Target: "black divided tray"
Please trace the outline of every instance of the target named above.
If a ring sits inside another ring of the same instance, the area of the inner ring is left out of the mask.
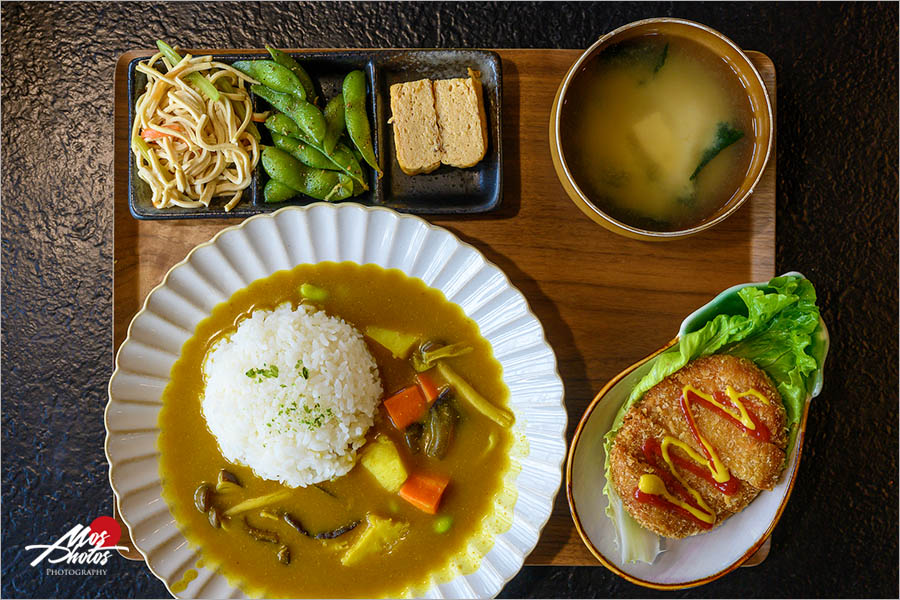
[[[499,207],[502,196],[501,107],[502,102],[501,63],[499,55],[492,51],[461,49],[431,49],[427,50],[379,50],[312,52],[290,52],[305,68],[319,87],[325,101],[339,92],[345,75],[356,68],[366,72],[368,109],[376,155],[385,175],[379,180],[373,169],[361,163],[370,180],[370,190],[359,196],[346,200],[372,206],[382,206],[413,214],[469,214],[489,212]],[[488,125],[488,147],[484,159],[473,168],[459,169],[443,165],[431,173],[409,176],[402,172],[396,159],[390,117],[390,88],[392,84],[425,78],[436,79],[466,77],[467,68],[480,71]],[[285,203],[265,204],[262,193],[267,177],[259,164],[255,170],[251,185],[245,190],[241,202],[229,212],[225,212],[223,198],[215,198],[208,208],[189,209],[177,207],[158,209],[152,205],[150,187],[138,177],[133,156],[129,155],[129,209],[137,219],[241,218],[291,205],[305,205],[318,200],[302,196]],[[133,124],[135,101],[146,85],[146,76],[136,70],[137,63],[147,58],[135,58],[128,66],[129,132]],[[239,60],[268,58],[268,53],[213,55],[214,60],[229,64]],[[269,108],[265,102],[254,96],[253,101],[258,110]],[[272,144],[265,127],[259,127],[265,145]]]

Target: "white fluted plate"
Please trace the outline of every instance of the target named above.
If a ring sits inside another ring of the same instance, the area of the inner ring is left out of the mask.
[[[132,322],[116,358],[116,367],[109,384],[109,401],[106,411],[106,452],[110,467],[110,479],[124,523],[152,572],[165,583],[169,592],[190,568],[200,572],[177,597],[244,597],[241,590],[232,588],[224,576],[206,568],[195,568],[200,553],[186,542],[161,495],[157,442],[162,393],[183,344],[215,306],[253,281],[300,264],[327,261],[352,261],[396,268],[440,291],[477,323],[503,369],[503,378],[510,391],[509,404],[516,417],[515,429],[528,441],[529,455],[520,460],[521,469],[515,481],[517,496],[510,529],[498,536],[477,571],[431,587],[425,597],[493,597],[518,572],[549,517],[561,478],[561,467],[566,451],[565,435],[567,420],[555,355],[544,336],[543,328],[523,297],[498,267],[487,261],[478,250],[420,218],[351,203],[335,204],[318,203],[303,207],[288,207],[273,213],[254,216],[195,248],[153,289]]]

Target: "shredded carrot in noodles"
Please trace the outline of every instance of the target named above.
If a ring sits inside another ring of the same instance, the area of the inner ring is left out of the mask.
[[[224,207],[227,212],[239,204],[243,192],[250,184],[253,171],[259,160],[260,150],[251,121],[261,117],[254,114],[251,100],[245,84],[258,82],[225,64],[213,61],[209,56],[193,57],[187,54],[177,65],[171,65],[160,52],[137,65],[136,69],[148,77],[147,88],[137,100],[132,131],[132,150],[138,167],[138,176],[151,187],[153,206],[160,209],[176,206],[185,208],[208,207],[214,197],[228,197]],[[204,96],[186,77],[192,73],[199,73],[220,90],[219,100],[214,101]]]

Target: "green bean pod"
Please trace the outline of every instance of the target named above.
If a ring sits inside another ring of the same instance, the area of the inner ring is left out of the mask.
[[[306,101],[302,101],[291,95],[275,91],[262,85],[252,85],[251,91],[266,100],[276,109],[288,116],[294,121],[309,142],[321,148],[326,130],[326,123],[323,114],[313,105]]]
[[[264,188],[263,194],[265,203],[278,203],[286,201],[296,196],[297,192],[288,186],[274,179],[269,179]]]
[[[266,45],[266,48],[274,62],[291,70],[298,79],[303,87],[305,91],[307,101],[314,103],[319,99],[316,97],[315,88],[312,79],[302,66],[294,59],[285,53],[277,49]]]
[[[270,146],[263,146],[261,160],[266,173],[272,178],[298,192],[319,200],[336,200],[345,198],[349,196],[344,187],[337,172],[311,168],[304,165],[289,154],[277,148]]]
[[[379,178],[383,175],[375,157],[371,134],[371,130],[367,115],[365,102],[366,96],[366,85],[364,72],[360,70],[356,70],[349,73],[343,81],[343,96],[345,107],[345,119],[347,131],[354,144],[360,151],[365,161],[376,170]]]
[[[295,138],[280,134],[276,131],[270,129],[271,136],[276,147],[290,154],[305,165],[313,168],[329,170],[340,170],[338,166],[328,157],[313,147]]]
[[[368,186],[358,159],[344,144],[338,144],[331,156],[326,155],[306,138],[293,120],[283,114],[277,113],[270,116],[266,121],[266,126],[271,133],[295,139],[320,153],[332,164],[328,167],[318,167],[332,170],[339,169],[345,172],[353,178],[362,189],[367,190]],[[317,166],[306,162],[302,157],[294,156],[309,166]],[[280,145],[276,141],[276,146],[290,153],[293,153]]]
[[[323,142],[323,149],[327,154],[331,155],[341,135],[345,129],[345,111],[343,98],[343,94],[337,94],[325,105],[324,114],[326,121],[327,129],[325,138]]]
[[[213,84],[208,81],[200,72],[194,72],[189,74],[185,77],[189,82],[194,83],[201,92],[214,102],[220,99],[218,91]],[[156,44],[161,53],[169,60],[173,67],[182,60],[182,56],[177,53],[173,48],[161,40],[157,40]]]
[[[255,60],[251,61],[238,61],[232,64],[232,67],[255,79],[270,89],[295,96],[298,100],[305,101],[306,97],[305,89],[295,74],[289,69],[269,60]]]

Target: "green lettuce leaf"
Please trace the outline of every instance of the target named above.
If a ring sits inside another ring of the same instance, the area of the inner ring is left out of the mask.
[[[769,375],[783,399],[789,431],[788,456],[793,448],[807,395],[811,392],[817,370],[820,366],[810,352],[814,336],[820,324],[815,291],[811,283],[802,277],[790,275],[774,278],[766,286],[741,288],[736,294],[743,303],[734,314],[718,314],[699,329],[681,336],[678,345],[658,356],[651,369],[637,384],[616,415],[612,427],[605,437],[605,456],[606,484],[604,492],[610,500],[606,512],[615,524],[623,560],[652,562],[657,553],[649,539],[658,536],[627,521],[617,509],[621,504],[610,482],[609,456],[614,439],[627,413],[652,387],[696,358],[716,353],[732,354],[751,360]]]

